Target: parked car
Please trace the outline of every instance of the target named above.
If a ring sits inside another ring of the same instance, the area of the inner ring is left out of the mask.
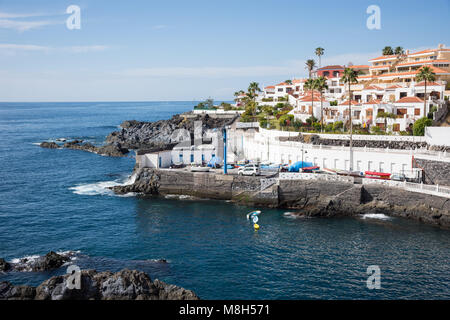
[[[392,174],[390,178],[392,179],[390,180],[399,181],[404,181],[406,180],[406,176],[403,174]]]
[[[256,176],[261,174],[260,167],[259,165],[255,164],[248,164],[244,166],[239,168],[238,173],[238,175],[249,175]]]

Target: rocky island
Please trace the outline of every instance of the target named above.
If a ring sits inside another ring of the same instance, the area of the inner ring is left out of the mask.
[[[175,285],[171,285],[157,279],[153,281],[146,273],[136,270],[124,269],[115,273],[109,271],[99,272],[95,270],[82,270],[80,276],[80,289],[71,289],[67,284],[71,275],[67,274],[52,277],[36,287],[25,285],[14,285],[6,281],[0,282],[0,300],[198,300],[199,298],[193,291],[184,289]],[[73,252],[59,254],[52,251],[43,256],[33,259],[22,258],[17,262],[7,262],[0,258],[0,272],[39,272],[53,270],[59,268],[72,259]]]

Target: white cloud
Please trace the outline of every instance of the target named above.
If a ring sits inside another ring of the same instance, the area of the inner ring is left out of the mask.
[[[61,48],[61,50],[74,53],[79,53],[96,52],[103,51],[107,49],[109,47],[102,45],[93,45],[89,46],[77,46],[65,47]]]
[[[20,53],[38,52],[51,53],[60,52],[79,53],[98,52],[106,50],[108,47],[104,45],[93,45],[79,46],[57,47],[43,46],[39,45],[25,44],[0,44],[0,54],[13,55]]]
[[[0,19],[9,19],[22,18],[37,17],[41,16],[45,16],[44,14],[40,13],[12,13],[0,12]]]
[[[18,31],[22,32],[41,27],[54,24],[62,24],[62,22],[50,21],[19,21],[7,19],[0,19],[0,28],[9,29],[14,29]]]
[[[156,25],[151,28],[155,30],[163,29],[167,28],[167,25]]]

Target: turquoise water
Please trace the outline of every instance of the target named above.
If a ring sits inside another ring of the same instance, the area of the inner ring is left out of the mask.
[[[146,271],[152,277],[193,290],[203,299],[374,299],[382,298],[419,299],[450,298],[450,232],[416,222],[397,218],[294,219],[284,214],[284,210],[261,209],[260,221],[261,229],[256,233],[244,216],[252,209],[225,202],[203,200],[123,197],[115,196],[102,187],[125,182],[134,165],[134,158],[111,158],[81,151],[41,149],[36,143],[59,138],[80,138],[98,144],[124,120],[136,119],[150,121],[169,118],[173,114],[192,109],[193,102],[132,102],[126,103],[0,103],[0,256],[8,260],[54,251],[79,250],[78,260],[73,261],[81,267],[102,270],[119,270],[126,267]],[[8,280],[18,284],[38,284],[51,275],[65,273],[65,267],[49,273],[11,273],[0,275],[0,281]],[[381,270],[381,290],[368,290],[366,286],[368,265],[378,265]],[[168,264],[158,263],[154,259],[166,259]]]

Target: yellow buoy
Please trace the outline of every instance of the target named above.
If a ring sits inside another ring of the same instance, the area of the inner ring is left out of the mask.
[[[254,229],[257,230],[261,227],[259,225],[255,223],[254,225]]]

